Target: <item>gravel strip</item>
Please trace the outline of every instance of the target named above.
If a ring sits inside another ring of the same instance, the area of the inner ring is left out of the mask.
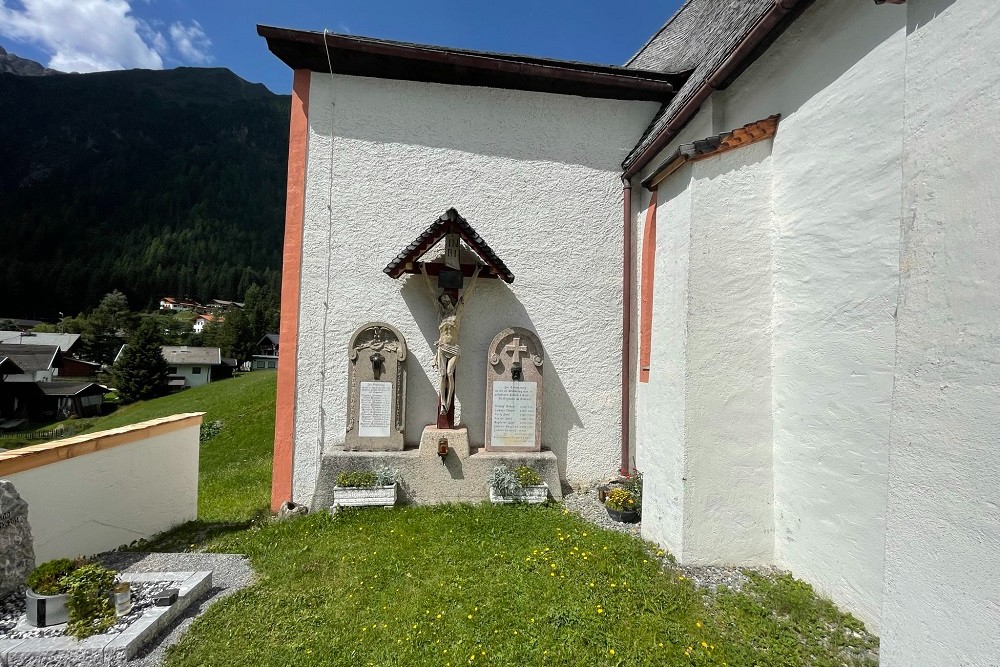
[[[253,583],[254,573],[247,559],[241,555],[198,553],[123,553],[113,552],[100,555],[97,559],[108,567],[121,571],[137,572],[190,571],[212,570],[212,587],[206,596],[195,602],[161,634],[155,638],[129,663],[129,667],[157,667],[162,664],[166,649],[177,642],[195,619],[214,603]]]
[[[659,557],[664,565],[692,581],[697,587],[715,591],[720,585],[737,590],[749,580],[744,572],[757,572],[765,575],[776,572],[775,568],[763,567],[700,566],[682,566],[671,561],[669,554],[665,552]],[[574,492],[564,496],[563,501],[566,508],[591,523],[602,528],[631,535],[637,539],[641,539],[641,522],[633,524],[626,524],[615,521],[610,518],[604,506],[598,500],[596,488],[583,492]],[[657,548],[651,547],[652,555],[656,556]]]

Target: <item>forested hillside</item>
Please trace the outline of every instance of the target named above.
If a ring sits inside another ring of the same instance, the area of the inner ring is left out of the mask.
[[[233,299],[241,297],[252,283],[278,285],[282,237],[289,98],[272,94],[263,85],[246,82],[227,69],[181,68],[163,71],[140,70],[33,77],[0,74],[0,115],[3,139],[0,143],[0,310],[4,316],[47,318],[91,309],[109,291],[119,288],[136,308],[155,305],[161,295]]]

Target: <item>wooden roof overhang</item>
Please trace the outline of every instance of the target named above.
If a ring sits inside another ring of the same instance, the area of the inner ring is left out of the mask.
[[[422,263],[418,260],[448,234],[455,233],[482,261],[485,266],[480,271],[480,277],[499,278],[508,283],[514,282],[514,276],[507,267],[486,242],[454,208],[451,208],[425,230],[382,270],[395,280],[405,273],[420,274],[422,265],[428,275],[437,276],[444,263]],[[476,268],[471,265],[462,265],[463,276],[470,277]]]
[[[25,372],[11,359],[5,356],[0,356],[0,374],[21,374]]]
[[[522,90],[609,99],[669,102],[686,79],[686,75],[579,62],[423,45],[356,36],[257,25],[257,33],[267,40],[269,50],[291,68],[367,77]]]

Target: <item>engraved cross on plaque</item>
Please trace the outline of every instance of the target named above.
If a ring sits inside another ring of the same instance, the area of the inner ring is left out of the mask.
[[[510,355],[511,355],[513,364],[520,364],[521,360],[521,353],[527,353],[527,346],[521,344],[520,338],[515,337],[511,343],[504,347],[504,351]]]

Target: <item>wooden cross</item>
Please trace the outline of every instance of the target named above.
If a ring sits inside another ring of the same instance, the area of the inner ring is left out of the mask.
[[[514,364],[520,364],[521,360],[521,353],[526,353],[528,348],[524,345],[522,345],[519,337],[515,337],[503,350],[512,356],[512,360]]]

